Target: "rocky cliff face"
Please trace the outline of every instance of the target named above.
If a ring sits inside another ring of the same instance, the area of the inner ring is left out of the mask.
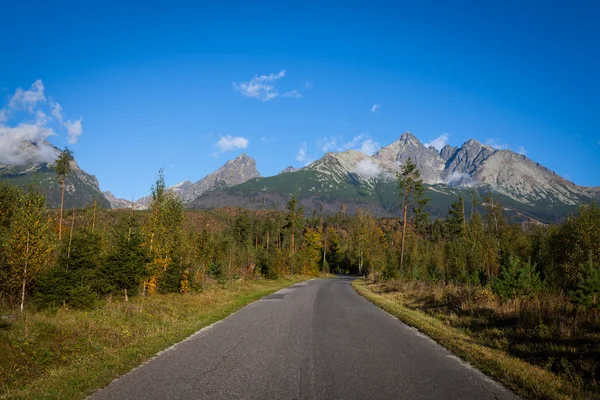
[[[244,154],[242,154],[234,159],[226,162],[221,168],[198,181],[194,183],[183,182],[182,186],[176,185],[175,189],[178,196],[182,199],[183,203],[188,203],[207,192],[218,188],[229,187],[246,182],[250,179],[260,177],[260,175],[256,168],[256,163],[254,159]]]
[[[439,153],[433,148],[427,148],[411,133],[406,132],[402,134],[399,140],[379,150],[373,157],[373,159],[387,165],[403,165],[410,158],[415,162],[424,182],[430,184],[441,183],[441,174],[445,166],[445,162]]]

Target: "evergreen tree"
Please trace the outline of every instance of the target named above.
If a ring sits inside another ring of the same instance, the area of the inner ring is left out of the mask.
[[[576,289],[570,292],[571,300],[573,303],[578,304],[588,309],[592,309],[596,312],[600,305],[600,265],[593,262],[591,251],[589,254],[588,262],[581,266]]]
[[[512,299],[519,295],[525,295],[533,293],[541,289],[542,284],[535,266],[529,263],[523,263],[517,258],[510,255],[507,260],[506,264],[495,281],[493,286],[495,291],[504,299]]]
[[[58,181],[61,186],[61,204],[59,220],[59,240],[63,239],[62,238],[62,226],[64,205],[64,201],[65,183],[66,179],[72,168],[71,164],[73,161],[73,153],[67,146],[60,153],[56,161],[55,165],[55,169]]]
[[[290,200],[286,206],[287,213],[285,219],[286,223],[283,229],[287,229],[290,233],[290,251],[292,254],[295,253],[296,248],[295,237],[296,232],[301,225],[304,212],[304,207],[299,207],[298,202],[295,196],[292,196]]]
[[[466,221],[464,211],[464,201],[461,195],[457,202],[453,202],[448,212],[448,216],[446,219],[446,224],[451,238],[457,238],[459,237],[464,238],[466,233]]]
[[[148,255],[147,248],[143,246],[144,240],[137,222],[134,218],[131,218],[120,226],[113,230],[114,239],[105,263],[103,269],[103,278],[108,284],[106,289],[113,292],[122,291],[126,300],[128,299],[128,295],[135,295],[143,282],[148,276],[148,271],[147,266],[150,259]]]
[[[422,184],[422,180],[420,177],[420,173],[412,159],[409,157],[406,163],[402,166],[401,171],[397,175],[399,192],[402,200],[402,235],[401,244],[400,265],[400,269],[403,270],[405,241],[406,237],[406,229],[408,221],[407,216],[409,208],[411,204],[416,205],[415,207],[419,209],[420,205],[424,205],[423,194],[424,190]]]
[[[74,232],[70,252],[65,245],[60,250],[58,261],[37,283],[36,300],[42,306],[57,306],[63,304],[68,304],[73,307],[86,309],[94,307],[102,294],[109,293],[112,288],[104,278],[102,271],[103,266],[102,237],[100,233],[87,230],[78,230]]]

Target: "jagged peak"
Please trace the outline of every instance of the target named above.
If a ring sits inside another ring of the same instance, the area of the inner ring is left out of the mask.
[[[464,144],[460,147],[463,148],[483,148],[487,149],[491,151],[495,151],[491,146],[487,144],[483,144],[478,141],[474,139],[470,139],[463,143]]]
[[[403,141],[410,140],[414,140],[420,142],[411,132],[407,131],[401,135],[400,140],[405,140]]]
[[[233,159],[227,161],[221,168],[227,167],[232,165],[249,162],[250,163],[256,164],[256,163],[255,159],[249,156],[245,153],[242,153],[242,154],[238,156]]]

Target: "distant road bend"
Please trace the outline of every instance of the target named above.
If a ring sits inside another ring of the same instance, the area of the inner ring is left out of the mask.
[[[317,279],[297,284],[255,302],[213,326],[203,329],[187,340],[162,353],[150,362],[115,381],[92,396],[93,400],[116,399],[411,399],[518,399],[515,395],[478,371],[468,366],[433,341],[384,312],[357,294],[351,287],[351,278],[342,277],[333,279]]]

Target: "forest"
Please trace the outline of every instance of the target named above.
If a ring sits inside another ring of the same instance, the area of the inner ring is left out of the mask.
[[[553,225],[507,218],[503,207],[491,193],[481,199],[474,190],[470,199],[456,198],[445,219],[432,219],[427,215],[419,173],[410,161],[398,176],[402,214],[397,218],[378,218],[364,211],[349,216],[343,206],[337,213],[306,215],[293,196],[284,211],[252,211],[230,208],[201,211],[185,210],[177,196],[166,188],[162,170],[151,190],[152,200],[148,210],[103,209],[94,203],[83,209],[59,210],[47,209],[44,196],[33,186],[26,189],[0,183],[0,311],[4,314],[1,329],[10,329],[10,319],[19,319],[23,313],[56,312],[60,309],[93,310],[111,301],[129,302],[132,297],[195,293],[239,280],[271,279],[298,274],[317,276],[332,273],[361,275],[391,291],[400,291],[410,298],[414,307],[430,314],[450,316],[449,320],[489,344],[550,371],[585,389],[597,392],[600,369],[599,322],[600,284],[600,205],[581,205],[576,213]],[[56,167],[59,184],[69,170]]]

